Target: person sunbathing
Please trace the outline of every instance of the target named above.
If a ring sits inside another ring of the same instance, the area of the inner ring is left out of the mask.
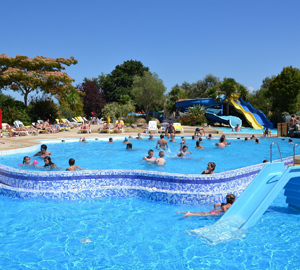
[[[119,118],[118,121],[114,128],[116,130],[121,130],[123,128],[123,124],[121,120]]]

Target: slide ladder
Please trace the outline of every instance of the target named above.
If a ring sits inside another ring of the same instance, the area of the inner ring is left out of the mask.
[[[225,214],[214,224],[206,227],[190,231],[188,232],[192,235],[200,236],[208,242],[206,243],[213,245],[222,242],[238,238],[244,237],[247,229],[255,224],[264,213],[282,189],[285,187],[285,190],[288,195],[287,202],[296,209],[300,209],[300,166],[292,166],[286,169],[284,163],[282,162],[271,163],[267,163],[247,187]],[[270,160],[272,160],[272,147],[276,142],[280,154],[280,150],[277,141],[270,145]]]

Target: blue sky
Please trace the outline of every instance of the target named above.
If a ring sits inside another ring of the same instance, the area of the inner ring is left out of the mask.
[[[103,72],[108,75],[117,65],[131,59],[140,61],[152,71],[157,73],[169,91],[176,83],[180,84],[185,81],[191,83],[203,78],[207,74],[211,73],[221,78],[228,77],[235,78],[239,83],[256,90],[260,88],[262,81],[266,76],[278,75],[286,65],[300,68],[300,51],[299,20],[300,1],[296,0],[283,1],[271,0],[232,1],[228,0],[172,0],[148,1],[144,0],[78,1],[32,1],[11,1],[1,2],[1,32],[0,52],[10,56],[21,54],[30,57],[41,55],[54,58],[74,56],[78,61],[77,65],[66,68],[66,72],[75,80],[75,84],[81,83],[85,77],[96,77]],[[10,92],[15,98],[22,99],[20,95]]]

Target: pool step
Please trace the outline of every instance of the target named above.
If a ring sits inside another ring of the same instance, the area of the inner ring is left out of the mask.
[[[299,172],[299,176],[291,178],[284,188],[285,190],[284,194],[287,198],[286,199],[286,203],[288,203],[290,207],[292,207],[298,210],[300,210],[300,174]],[[295,164],[296,166],[300,164]]]

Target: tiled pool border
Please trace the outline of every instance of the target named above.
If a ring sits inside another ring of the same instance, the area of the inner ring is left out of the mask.
[[[85,198],[110,197],[129,197],[136,196],[156,201],[178,204],[204,204],[224,201],[225,196],[229,193],[233,193],[238,196],[254,178],[265,164],[259,164],[251,166],[212,175],[184,174],[131,170],[95,170],[70,172],[54,171],[48,172],[25,171],[12,168],[4,165],[0,165],[0,194],[6,196],[22,198],[41,197],[55,199],[62,199],[75,200]],[[37,150],[41,146],[38,145],[30,147],[5,151],[8,154],[25,152]],[[293,162],[291,158],[284,158],[283,160],[286,166],[290,165]],[[58,142],[62,140],[42,140],[41,143]],[[66,142],[77,141],[64,139]],[[103,137],[98,140],[108,140]]]

